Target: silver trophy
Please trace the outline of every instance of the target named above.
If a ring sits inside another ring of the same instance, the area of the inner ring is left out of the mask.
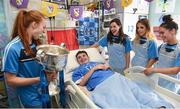
[[[67,60],[67,58],[69,51],[63,47],[62,46],[54,45],[44,44],[46,45],[41,45],[37,47],[37,52],[36,57],[39,61],[45,68],[46,71],[59,71],[63,70],[64,66],[65,67]]]
[[[66,48],[65,50],[65,45],[63,44],[60,45],[62,46],[54,45],[44,44],[46,45],[41,45],[37,47],[36,59],[44,66],[44,69],[43,70],[50,72],[54,71],[58,72],[58,75],[60,75],[59,72],[63,71],[64,68],[67,62],[67,57],[69,52]],[[58,94],[59,93],[59,89],[58,85],[60,84],[59,82],[59,78],[58,78],[55,80],[50,82],[48,90],[49,90],[49,95],[53,96],[54,95]]]

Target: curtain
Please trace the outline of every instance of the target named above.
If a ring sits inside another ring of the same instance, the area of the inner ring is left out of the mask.
[[[69,50],[79,49],[78,40],[77,42],[76,33],[76,29],[72,28],[73,29],[68,29],[52,30],[53,31],[49,30],[47,31],[48,37],[48,43],[54,44],[57,45],[61,45],[59,44],[64,43],[66,44],[66,48]]]

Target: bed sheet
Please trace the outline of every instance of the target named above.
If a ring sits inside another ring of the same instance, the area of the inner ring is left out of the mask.
[[[166,96],[168,95],[163,95],[165,94],[158,91],[160,90],[153,90],[157,93],[163,98],[168,101],[172,103],[174,107],[179,107],[180,106],[179,102],[175,100],[171,97]],[[72,73],[70,72],[71,73],[66,73],[65,76],[65,81],[71,81],[71,79]],[[87,95],[86,93],[90,93],[88,92],[84,92],[89,90],[84,90],[86,91],[82,90],[79,92],[84,93],[86,94],[84,95]],[[71,92],[76,92],[76,90],[72,88],[71,88]],[[90,96],[86,96],[89,98],[87,99],[91,101],[89,97]],[[81,88],[76,85],[79,89],[83,89]],[[153,88],[155,87],[150,86]],[[73,84],[75,84],[74,81]],[[71,87],[70,85],[68,86]],[[68,89],[67,88],[67,90],[68,90]],[[72,91],[73,90],[75,91]]]

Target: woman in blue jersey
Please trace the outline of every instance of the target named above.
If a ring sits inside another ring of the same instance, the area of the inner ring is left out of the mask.
[[[161,45],[160,46],[158,52],[159,50],[159,59],[157,63],[156,65],[155,63],[155,68],[149,68],[145,69],[144,73],[147,75],[151,74],[152,73],[161,73],[166,74],[175,78],[178,78],[178,74],[180,70],[180,45],[176,37],[176,36],[178,29],[178,24],[172,20],[171,15],[165,15],[163,18],[163,22],[160,26],[159,30],[159,34],[162,39],[164,43]],[[160,78],[158,82],[159,85],[173,91],[177,91],[178,90],[176,85],[175,84],[175,83],[170,82],[164,79]]]
[[[40,73],[42,69],[42,66],[35,60],[36,52],[36,46],[40,44],[39,38],[39,34],[44,33],[46,28],[45,19],[45,17],[39,11],[35,10],[28,11],[24,10],[20,10],[15,20],[13,29],[12,34],[12,40],[9,42],[4,51],[2,72],[3,71],[4,72],[7,85],[7,89],[10,90],[17,91],[18,98],[20,98],[20,100],[24,107],[30,108],[34,107],[38,108],[42,107],[41,97],[39,91],[38,92],[39,87],[38,83],[40,82]],[[18,107],[14,106],[16,99],[11,96],[11,94],[12,94],[16,93],[11,91],[10,95],[8,96],[10,107]],[[51,74],[47,74],[47,77],[49,81],[55,78],[55,73]]]
[[[98,43],[94,44],[93,47],[98,47],[99,45],[103,47],[107,46],[108,50],[109,58],[109,64],[113,70],[120,73],[124,75],[123,71],[127,68],[129,67],[130,60],[130,56],[131,46],[130,40],[128,36],[124,34],[122,25],[119,19],[115,18],[116,19],[111,20],[110,25],[110,30],[108,34],[100,39]]]
[[[148,68],[152,66],[157,60],[158,58],[158,54],[157,45],[154,39],[154,37],[151,33],[150,31],[150,27],[148,19],[140,19],[136,24],[136,35],[132,43],[132,48],[135,54],[134,57],[133,57],[131,62],[132,66],[142,66]]]

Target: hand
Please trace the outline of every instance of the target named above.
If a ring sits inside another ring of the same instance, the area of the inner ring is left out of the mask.
[[[55,71],[45,71],[47,78],[47,79],[49,82],[55,80],[57,77],[57,72]]]
[[[129,72],[128,68],[125,68],[124,71],[123,71],[125,76],[126,76],[130,73]]]
[[[110,68],[110,66],[105,64],[99,64],[95,66],[94,69],[95,70],[100,70],[98,69],[106,70]]]
[[[153,68],[146,68],[144,71],[145,76],[146,75],[149,75],[153,73]]]

